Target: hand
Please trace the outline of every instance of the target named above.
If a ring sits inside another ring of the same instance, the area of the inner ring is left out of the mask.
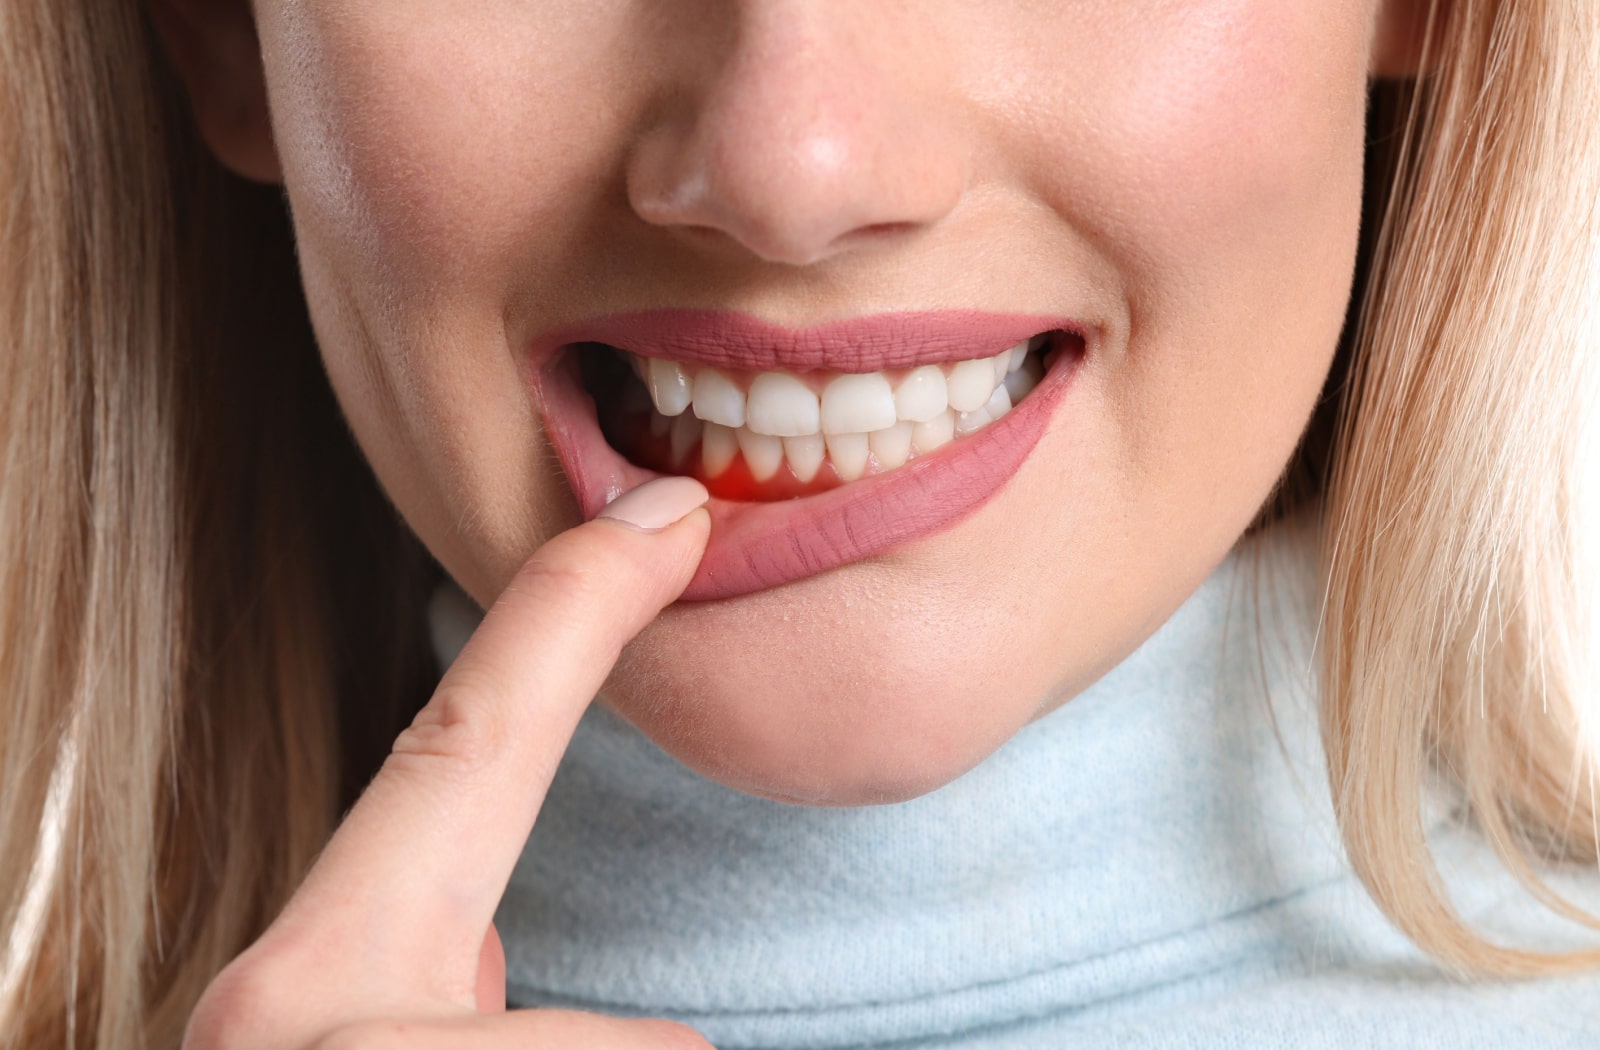
[[[491,920],[577,722],[630,639],[682,592],[702,556],[709,531],[704,488],[688,478],[654,480],[613,503],[598,519],[559,535],[537,551],[510,582],[325,849],[276,922],[209,985],[187,1027],[185,1050],[297,1050],[370,1047],[710,1048],[694,1030],[662,1020],[624,1020],[570,1011],[505,1009],[504,956]]]

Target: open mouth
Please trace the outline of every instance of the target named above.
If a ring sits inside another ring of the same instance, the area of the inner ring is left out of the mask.
[[[661,474],[693,475],[711,491],[712,536],[684,600],[718,600],[773,587],[858,561],[949,527],[993,498],[1029,457],[1089,354],[1084,326],[1066,318],[953,311],[880,315],[804,329],[784,329],[739,313],[659,309],[602,317],[538,338],[525,356],[532,397],[586,520],[624,492]]]
[[[594,401],[600,430],[611,447],[634,464],[664,474],[690,475],[703,482],[714,497],[736,501],[769,502],[815,495],[861,479],[893,471],[956,442],[973,437],[1011,412],[1041,381],[1067,333],[1045,332],[1026,338],[990,357],[875,372],[743,371],[644,356],[598,342],[574,345],[583,385]]]

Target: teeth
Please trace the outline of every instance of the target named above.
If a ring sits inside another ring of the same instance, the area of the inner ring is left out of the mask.
[[[1008,413],[1012,407],[1012,402],[1005,385],[997,386],[985,408],[993,421],[997,421]]]
[[[802,380],[789,374],[774,372],[765,372],[758,375],[751,383],[748,399],[748,426],[758,433],[780,437],[799,436],[816,433],[822,429],[818,397]]]
[[[886,377],[879,373],[843,374],[829,382],[821,397],[821,428],[824,433],[863,434],[893,426],[897,420],[894,394]]]
[[[898,419],[915,423],[925,422],[947,409],[947,387],[943,372],[937,366],[922,366],[907,375],[895,392],[895,409]]]
[[[692,414],[682,413],[674,419],[670,435],[670,445],[671,457],[675,470],[682,467],[689,452],[700,438],[704,424]]]
[[[754,431],[751,427],[745,426],[734,431],[738,446],[754,479],[759,482],[768,480],[776,474],[784,459],[784,443],[783,439]]]
[[[1037,357],[1030,357],[1025,360],[1022,366],[1009,373],[1005,382],[1005,388],[1014,404],[1032,390],[1043,377],[1045,367]]]
[[[955,432],[957,436],[965,437],[981,429],[993,420],[986,407],[982,407],[972,411],[958,413],[955,418]]]
[[[838,434],[824,433],[828,456],[841,481],[855,481],[864,474],[870,450],[868,436],[864,434]]]
[[[715,477],[726,471],[739,451],[739,446],[733,429],[716,423],[706,422],[702,438],[702,465],[707,477]]]
[[[870,451],[876,460],[881,471],[892,470],[904,465],[910,454],[915,424],[902,420],[890,427],[872,432],[868,437]]]
[[[826,453],[824,438],[819,432],[806,435],[783,438],[784,454],[788,461],[792,472],[800,482],[807,483],[814,479],[820,468]]]
[[[912,441],[918,455],[927,455],[953,440],[955,436],[955,418],[953,413],[947,410],[940,413],[930,420],[915,424],[912,437]]]
[[[693,385],[693,410],[695,415],[704,421],[717,423],[732,428],[745,425],[745,395],[731,379],[714,369],[707,368],[701,370],[695,378]]]
[[[652,400],[660,414],[667,416],[678,416],[690,405],[692,398],[692,387],[689,377],[682,367],[673,361],[651,358],[645,367]]]
[[[991,359],[973,359],[958,363],[953,369],[947,381],[947,392],[949,407],[958,412],[968,412],[978,409],[987,402],[995,386],[994,372]]]
[[[849,373],[819,377],[772,371],[742,379],[713,368],[627,354],[628,362],[644,387],[625,389],[623,407],[639,413],[653,403],[657,412],[649,413],[649,434],[669,442],[672,469],[681,470],[697,447],[705,477],[720,476],[740,454],[757,482],[774,478],[785,464],[800,483],[812,481],[827,458],[841,481],[854,481],[868,473],[897,469],[912,458],[926,455],[1003,417],[1044,378],[1044,365],[1035,350],[1046,345],[1044,336],[1018,343],[990,357],[913,368],[895,384],[883,373]]]
[[[1009,371],[1013,347],[996,354],[991,360],[994,372],[994,381],[995,385],[1002,384]],[[1020,344],[1025,347],[1026,343]]]

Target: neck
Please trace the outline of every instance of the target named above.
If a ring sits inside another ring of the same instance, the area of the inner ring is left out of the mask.
[[[1304,933],[1274,918],[1274,907],[1344,875],[1323,776],[1310,677],[1316,589],[1313,525],[1280,525],[1235,551],[1152,638],[1094,686],[1022,731],[979,767],[939,790],[903,804],[855,809],[808,809],[747,796],[696,776],[598,704],[583,719],[501,908],[512,1002],[680,1017],[735,1044],[834,1045],[838,1039],[928,1038],[942,1025],[973,1029],[1025,1011],[1106,1009],[1172,982],[1247,958],[1262,966],[1301,943]]]

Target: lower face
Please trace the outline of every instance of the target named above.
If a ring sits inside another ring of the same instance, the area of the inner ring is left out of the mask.
[[[390,497],[447,570],[486,607],[536,546],[654,473],[699,473],[716,493],[712,547],[687,599],[670,607],[625,651],[602,700],[690,767],[736,788],[787,801],[843,805],[908,799],[950,781],[1113,667],[1154,631],[1222,559],[1267,498],[1301,435],[1329,367],[1349,297],[1359,215],[1371,4],[1230,0],[976,4],[650,4],[635,0],[553,4],[264,0],[256,5],[273,115],[312,315],[331,379],[356,436]],[[968,362],[1007,355],[986,381]]]

